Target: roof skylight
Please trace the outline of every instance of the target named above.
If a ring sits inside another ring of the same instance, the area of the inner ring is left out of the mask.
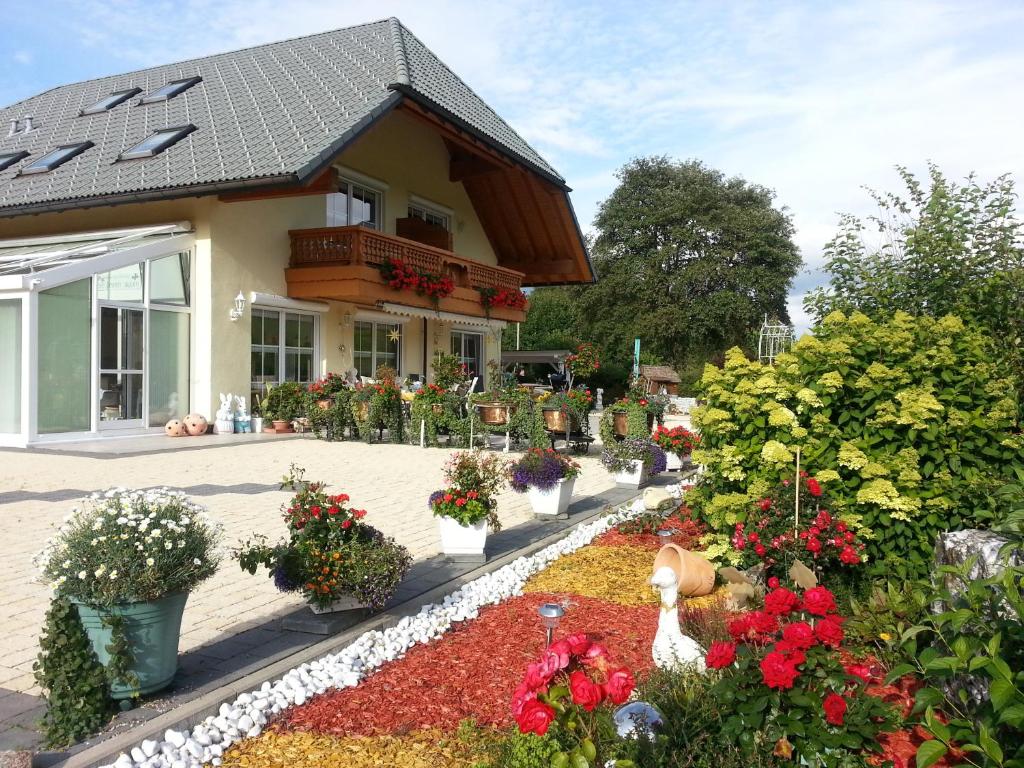
[[[185,126],[157,130],[152,134],[131,148],[122,153],[118,159],[122,160],[138,159],[155,156],[176,143],[196,129],[194,125],[189,124]]]
[[[29,156],[29,152],[25,151],[17,151],[15,152],[0,153],[0,171],[4,170],[8,168],[23,159]]]
[[[139,104],[146,104],[169,100],[202,81],[202,77],[197,76],[172,81],[150,92],[140,99]]]
[[[115,107],[141,92],[141,88],[136,87],[129,89],[116,91],[101,99],[92,105],[81,110],[80,115],[83,116],[105,112]]]
[[[94,146],[93,142],[85,141],[61,146],[42,156],[21,170],[22,175],[42,173],[51,171],[81,153]]]

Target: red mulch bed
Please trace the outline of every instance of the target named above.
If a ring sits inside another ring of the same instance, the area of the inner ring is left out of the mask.
[[[666,518],[660,530],[675,529],[680,532],[666,539],[653,534],[637,534],[623,533],[616,527],[598,537],[591,543],[596,546],[614,546],[629,545],[657,551],[665,544],[670,542],[689,550],[701,550],[700,539],[707,531],[702,525],[689,517],[689,510],[684,508]]]
[[[475,719],[480,725],[511,726],[510,703],[512,692],[520,682],[527,666],[544,647],[544,633],[537,614],[539,604],[559,599],[550,595],[528,594],[482,609],[477,619],[459,625],[436,642],[415,646],[402,658],[386,665],[355,688],[326,692],[302,706],[285,711],[274,726],[283,730],[304,730],[339,735],[399,734],[414,729],[436,727],[453,731],[463,719]],[[640,674],[652,668],[651,647],[657,626],[657,606],[630,607],[584,597],[573,597],[556,636],[584,632],[607,647],[615,661]]]

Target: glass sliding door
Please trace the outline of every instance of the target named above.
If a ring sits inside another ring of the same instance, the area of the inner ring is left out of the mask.
[[[0,300],[0,433],[21,433],[21,426],[22,326],[22,306],[20,298],[11,300]]]
[[[145,313],[143,309],[100,305],[99,310],[99,417],[101,427],[133,427],[142,426],[144,401]]]
[[[43,434],[87,431],[91,429],[90,394],[93,368],[91,362],[91,278],[82,280],[40,292],[38,299],[38,367],[37,398],[38,432]]]
[[[189,361],[190,357],[189,326],[190,315],[185,312],[151,309],[149,317],[149,347],[152,352],[149,358],[149,427],[161,427],[169,420],[182,418],[189,413]]]

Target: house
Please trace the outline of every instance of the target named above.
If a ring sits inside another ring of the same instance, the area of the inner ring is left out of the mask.
[[[646,393],[651,394],[657,394],[663,391],[670,395],[677,395],[681,378],[671,367],[662,365],[640,365],[640,375],[646,383]]]
[[[475,372],[500,355],[500,329],[526,317],[521,287],[591,282],[594,277],[563,178],[396,18],[56,88],[0,110],[0,348],[0,446],[158,431],[166,421],[195,411],[212,418],[220,393],[259,394],[269,382],[314,380],[326,372],[354,369],[369,377],[382,362],[395,366],[403,376],[427,376],[434,354],[453,351]],[[432,296],[402,287],[402,274],[421,274]]]

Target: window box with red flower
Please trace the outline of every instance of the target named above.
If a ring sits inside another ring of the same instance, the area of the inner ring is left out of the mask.
[[[303,469],[293,466],[280,487],[294,491],[294,496],[281,510],[288,529],[288,538],[273,545],[268,544],[265,537],[257,536],[241,545],[233,554],[244,571],[254,575],[261,565],[266,568],[280,591],[300,591],[315,614],[361,607],[381,610],[392,596],[411,565],[412,560],[407,550],[363,521],[367,511],[351,508],[347,493],[329,494],[323,482],[310,482],[303,479]]]
[[[454,292],[455,286],[453,281],[448,277],[428,272],[415,268],[403,261],[391,258],[378,266],[383,278],[390,288],[401,291],[406,290],[414,292],[418,295],[430,298],[436,306],[441,299],[446,298]]]
[[[519,311],[525,310],[528,302],[526,294],[518,288],[510,288],[490,286],[476,288],[480,295],[480,301],[489,317],[491,309],[503,307]]]

